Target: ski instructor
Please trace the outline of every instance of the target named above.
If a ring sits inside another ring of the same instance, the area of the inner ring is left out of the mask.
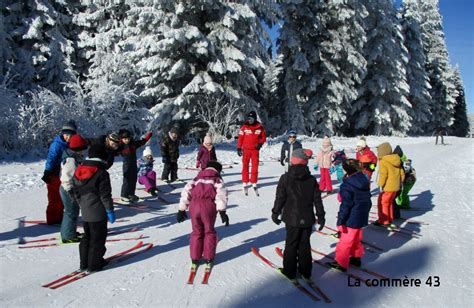
[[[242,157],[242,179],[244,192],[246,191],[249,183],[249,162],[252,161],[252,164],[250,178],[250,182],[255,190],[257,189],[257,185],[259,161],[259,151],[265,142],[266,140],[266,135],[265,130],[260,122],[257,121],[257,115],[255,111],[252,111],[247,114],[247,119],[241,127],[239,133],[237,148],[238,155]]]

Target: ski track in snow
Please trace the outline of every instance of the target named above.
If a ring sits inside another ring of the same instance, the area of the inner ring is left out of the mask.
[[[158,182],[164,192],[163,197],[173,203],[168,205],[155,201],[147,201],[149,208],[142,211],[121,206],[116,207],[117,218],[125,221],[108,226],[112,231],[139,226],[140,231],[116,237],[144,234],[144,241],[155,244],[151,250],[120,263],[103,272],[92,275],[57,290],[44,289],[40,285],[78,268],[78,249],[76,244],[36,249],[18,249],[17,240],[46,238],[58,235],[59,228],[42,225],[21,225],[20,218],[43,220],[46,206],[46,188],[41,179],[45,160],[33,162],[1,162],[0,171],[0,305],[4,307],[19,306],[66,306],[70,307],[87,306],[207,307],[276,306],[315,306],[313,302],[249,252],[252,246],[260,247],[261,254],[280,266],[282,261],[273,251],[276,246],[284,248],[285,225],[275,226],[270,218],[276,187],[282,168],[278,162],[269,161],[279,157],[282,138],[268,142],[261,151],[261,158],[264,162],[259,171],[260,198],[250,189],[248,198],[241,193],[240,164],[233,145],[217,145],[217,157],[234,168],[224,169],[223,177],[229,191],[229,207],[230,227],[223,227],[219,216],[215,222],[219,240],[215,264],[208,285],[201,285],[204,267],[199,267],[194,285],[186,285],[189,268],[189,234],[192,228],[189,219],[180,224],[176,223],[177,204],[184,183],[176,183],[177,190]],[[389,141],[393,147],[399,143],[412,162],[417,174],[417,181],[410,195],[412,205],[424,211],[402,211],[402,216],[425,222],[430,225],[402,224],[406,228],[421,233],[421,239],[409,239],[370,228],[364,229],[364,240],[385,248],[383,253],[364,253],[363,264],[369,269],[392,278],[420,278],[422,287],[347,287],[347,277],[313,264],[313,279],[332,300],[332,306],[435,307],[465,307],[474,304],[472,256],[472,240],[474,233],[472,215],[473,196],[472,187],[474,167],[473,139],[446,137],[447,146],[434,146],[434,138],[368,137],[367,141],[373,150],[380,142]],[[311,238],[312,247],[329,254],[334,252],[336,240],[316,233]],[[323,200],[326,212],[327,226],[335,227],[338,204],[334,194]],[[121,185],[122,165],[118,158],[110,171],[114,197],[119,195]],[[336,149],[347,149],[348,156],[354,157],[355,138],[331,138]],[[196,149],[185,147],[180,158],[180,166],[195,166]],[[133,246],[135,241],[108,243],[106,256]],[[317,153],[322,139],[302,137],[303,145]],[[425,281],[430,276],[439,276],[441,285],[437,288],[426,286]],[[196,175],[195,171],[179,169],[179,177],[187,181]],[[161,175],[161,157],[155,159],[155,171]],[[373,195],[372,211],[376,211],[377,195]],[[351,271],[365,278],[374,278],[358,271]],[[309,165],[313,174],[314,160]],[[372,190],[376,190],[376,183],[372,182]],[[313,254],[313,258],[320,259],[319,255]]]

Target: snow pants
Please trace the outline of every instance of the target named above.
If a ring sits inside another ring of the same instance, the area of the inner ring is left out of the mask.
[[[106,251],[105,244],[107,236],[107,220],[96,222],[83,222],[84,232],[83,238],[81,240],[79,245],[80,261],[80,269],[87,269],[90,271],[97,271],[101,270],[104,264],[104,256]]]
[[[305,278],[310,278],[312,271],[312,261],[310,239],[312,231],[312,227],[302,228],[286,225],[286,236],[284,253],[283,264],[283,271],[285,275],[291,279],[295,278],[297,271]]]
[[[172,162],[168,164],[164,164],[164,166],[161,179],[164,181],[171,180],[169,181],[173,182],[178,178],[177,174],[178,170],[178,166],[177,162]]]
[[[138,181],[141,184],[145,186],[145,189],[148,193],[152,188],[156,188],[156,175],[155,171],[151,170],[144,175],[139,176]]]
[[[135,161],[131,162],[125,162],[124,160],[123,167],[123,183],[121,189],[121,197],[127,197],[135,195],[136,186],[137,180],[137,171],[138,173],[137,167]]]
[[[329,168],[322,168],[321,166],[320,171],[320,180],[319,185],[321,193],[323,191],[331,192],[333,188],[332,185],[331,177],[330,175]]]
[[[192,260],[200,260],[202,256],[206,260],[213,260],[216,254],[217,238],[216,232],[214,226],[216,220],[217,212],[215,204],[212,202],[206,202],[203,200],[199,200],[198,202],[192,203],[189,208],[189,212],[191,217],[192,227],[192,231],[190,239],[190,254]]]
[[[364,252],[364,248],[361,242],[363,237],[363,229],[361,228],[356,229],[354,228],[346,227],[347,232],[345,234],[343,231],[343,227],[338,225],[338,231],[341,231],[339,241],[336,247],[336,254],[335,259],[339,265],[347,269],[349,266],[350,257],[362,258]]]
[[[52,175],[50,183],[47,183],[47,193],[48,203],[46,211],[46,218],[47,224],[51,225],[56,224],[61,224],[63,217],[63,205],[61,200],[60,191],[60,177],[57,175]]]
[[[243,163],[242,170],[242,182],[244,183],[248,183],[249,181],[249,164],[251,160],[251,164],[252,163],[250,175],[250,181],[252,184],[256,184],[258,180],[259,157],[259,150],[255,149],[254,150],[244,149],[243,152],[242,165]]]
[[[62,240],[67,240],[72,239],[77,237],[77,230],[76,232],[77,224],[77,220],[80,212],[80,208],[76,201],[72,199],[62,186],[60,188],[60,193],[63,205],[64,205],[64,212],[60,231]]]
[[[398,207],[404,209],[409,209],[410,207],[410,201],[408,195],[408,194],[413,187],[415,183],[415,181],[408,181],[403,184],[403,187],[399,196],[397,196],[396,201]]]
[[[392,223],[394,218],[393,215],[393,202],[397,194],[397,192],[388,192],[384,191],[379,194],[378,199],[378,222],[382,224],[388,224]]]

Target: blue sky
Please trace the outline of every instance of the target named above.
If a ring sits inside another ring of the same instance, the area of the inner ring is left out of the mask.
[[[443,22],[448,50],[450,57],[451,63],[459,66],[464,84],[466,96],[466,101],[468,108],[468,113],[474,113],[474,0],[439,0],[441,14],[443,17]],[[270,34],[275,43],[278,36],[278,28],[274,27],[269,30]],[[397,0],[396,3],[401,3],[401,0]]]

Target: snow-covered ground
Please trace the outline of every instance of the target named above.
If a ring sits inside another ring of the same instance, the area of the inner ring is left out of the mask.
[[[163,196],[174,204],[165,205],[157,201],[148,201],[149,209],[139,210],[117,206],[116,213],[121,222],[109,226],[113,231],[135,226],[141,229],[126,236],[144,234],[145,242],[155,244],[152,249],[107,269],[56,290],[41,288],[42,284],[70,272],[78,267],[78,246],[74,244],[45,248],[19,249],[18,239],[40,239],[58,235],[58,228],[44,225],[20,224],[20,219],[45,219],[46,189],[40,179],[45,161],[27,162],[2,162],[0,167],[0,303],[2,307],[25,306],[31,307],[72,306],[115,306],[182,307],[189,306],[224,307],[245,306],[298,307],[316,304],[250,252],[252,246],[259,247],[263,255],[281,266],[281,259],[274,251],[274,247],[283,247],[285,235],[284,224],[277,226],[270,220],[276,186],[283,167],[269,160],[279,156],[280,143],[272,140],[262,149],[259,181],[260,198],[251,193],[246,197],[241,193],[240,164],[224,171],[224,178],[229,191],[229,207],[230,227],[223,227],[218,217],[216,225],[220,240],[214,267],[208,286],[200,284],[204,268],[200,268],[194,285],[186,285],[190,261],[188,247],[191,225],[189,220],[180,224],[176,223],[177,204],[182,185],[173,191],[168,185],[160,185],[161,189],[167,191]],[[474,306],[473,233],[473,140],[448,137],[445,146],[435,146],[433,138],[368,137],[368,144],[373,148],[381,142],[388,141],[394,146],[400,144],[416,168],[418,180],[410,195],[412,205],[422,211],[402,211],[402,216],[427,223],[423,225],[402,223],[404,227],[420,233],[421,237],[416,239],[387,234],[371,227],[365,230],[365,240],[384,248],[385,252],[366,252],[363,261],[365,267],[391,278],[422,279],[421,287],[349,287],[346,276],[314,264],[313,279],[332,300],[332,304],[318,303],[318,305],[389,307],[470,307]],[[314,233],[311,239],[312,247],[329,254],[334,252],[336,242],[333,238]],[[338,205],[335,194],[323,199],[327,215],[327,226],[335,227]],[[235,152],[235,145],[217,145],[217,156],[222,162],[229,163],[240,161]],[[121,162],[117,161],[110,171],[114,196],[119,194],[121,183]],[[182,147],[181,166],[193,166],[197,149]],[[131,247],[135,241],[107,243],[107,255]],[[332,140],[336,148],[354,149],[356,138],[336,138]],[[305,147],[317,150],[322,140],[302,139]],[[440,287],[429,286],[424,283],[431,276],[439,276]],[[188,170],[179,170],[179,177],[185,180],[192,178],[196,173]],[[375,278],[353,269],[354,274],[368,278]],[[156,164],[155,169],[160,172],[161,164]],[[376,194],[373,198],[375,212]]]

